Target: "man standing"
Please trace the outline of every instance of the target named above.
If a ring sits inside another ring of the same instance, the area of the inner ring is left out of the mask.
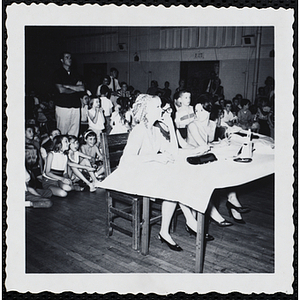
[[[107,86],[110,88],[111,92],[111,96],[110,100],[111,100],[114,106],[116,106],[116,100],[117,100],[119,96],[118,94],[118,90],[121,89],[118,79],[117,80],[118,74],[118,70],[115,68],[111,68],[110,71],[110,76],[111,80],[109,85]]]
[[[68,52],[63,52],[60,59],[62,64],[62,67],[54,73],[54,82],[57,91],[55,112],[57,127],[61,132],[61,134],[66,134],[71,135],[78,136],[79,132],[80,122],[80,106],[81,108],[80,96],[85,90],[84,86],[78,75],[71,70],[72,60],[72,55]]]

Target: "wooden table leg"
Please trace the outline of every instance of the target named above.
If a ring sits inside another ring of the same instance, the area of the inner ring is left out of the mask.
[[[149,252],[149,233],[150,205],[150,199],[147,197],[143,197],[143,205],[142,224],[142,233],[141,248],[141,252],[143,255],[147,255]]]
[[[205,227],[205,216],[203,213],[197,212],[197,227],[196,246],[196,258],[195,273],[203,273],[204,257],[204,247]]]
[[[132,248],[135,250],[139,250],[140,246],[140,215],[141,199],[137,199],[137,201],[134,201],[133,206],[133,220],[134,218],[133,225],[133,229],[132,244]]]

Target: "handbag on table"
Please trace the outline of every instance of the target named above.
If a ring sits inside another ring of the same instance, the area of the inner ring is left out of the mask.
[[[187,162],[193,165],[205,164],[210,162],[217,161],[217,160],[216,156],[212,153],[207,153],[207,154],[195,156],[187,157]]]

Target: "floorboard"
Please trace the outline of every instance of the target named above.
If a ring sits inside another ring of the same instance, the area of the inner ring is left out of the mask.
[[[160,229],[158,224],[151,227],[149,255],[144,256],[138,251],[131,250],[131,241],[129,237],[116,231],[109,238],[105,234],[105,190],[97,189],[96,193],[82,192],[70,192],[67,198],[53,197],[53,206],[48,209],[40,209],[26,208],[26,273],[193,273],[195,264],[195,237],[189,235],[184,228],[185,221],[183,215],[179,215],[176,231],[172,235],[174,239],[185,251],[179,252],[172,251],[156,237]],[[215,240],[206,244],[205,250],[204,273],[274,273],[274,180],[273,175],[265,178],[236,188],[240,200],[242,204],[251,208],[251,212],[243,215],[246,224],[238,224],[225,228],[220,228],[213,222],[209,224],[209,233],[214,236]],[[219,207],[220,212],[226,219],[231,220],[225,205],[228,189],[215,191],[213,199]]]

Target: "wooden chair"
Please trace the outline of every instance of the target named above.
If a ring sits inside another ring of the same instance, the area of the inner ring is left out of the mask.
[[[114,229],[119,231],[131,237],[132,239],[132,248],[135,250],[140,250],[141,230],[145,223],[141,219],[141,214],[143,198],[137,196],[110,190],[106,192],[107,210],[107,234],[108,236],[112,235]],[[116,169],[118,165],[128,138],[128,133],[111,135],[104,133],[101,136],[101,144],[103,152],[103,160],[105,172],[105,176],[107,176]],[[152,212],[150,208],[151,214],[149,217],[149,226],[161,220],[161,213],[156,210]],[[131,222],[131,228],[129,229],[124,227],[124,222],[117,222],[118,217]],[[143,237],[144,241],[141,242],[148,246],[149,232],[147,228],[146,233]]]

